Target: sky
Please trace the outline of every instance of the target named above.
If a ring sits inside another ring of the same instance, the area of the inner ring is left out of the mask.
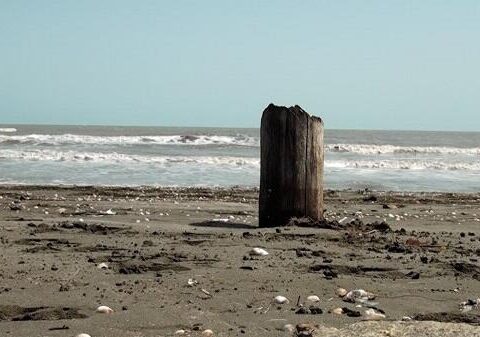
[[[46,1],[0,0],[0,123],[201,126],[259,127],[262,110],[271,102],[280,105],[299,105],[312,114],[322,117],[327,128],[480,131],[480,0],[447,1],[435,0],[350,1],[292,0],[206,0],[202,1],[50,0]]]

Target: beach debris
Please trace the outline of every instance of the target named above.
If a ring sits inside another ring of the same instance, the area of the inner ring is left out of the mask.
[[[298,308],[295,312],[297,314],[307,314],[316,315],[323,314],[323,310],[320,308],[315,306],[311,306],[309,307],[302,307]]]
[[[213,331],[209,329],[204,330],[201,334],[201,336],[205,337],[209,337],[214,335]]]
[[[15,211],[19,211],[24,209],[25,208],[23,204],[22,204],[18,201],[12,201],[9,206],[10,210]]]
[[[99,306],[96,310],[97,313],[109,314],[113,313],[113,309],[109,308],[111,307],[105,306]]]
[[[286,297],[279,295],[274,298],[274,302],[278,304],[288,304],[290,302]]]
[[[405,275],[407,277],[413,279],[418,279],[420,278],[420,274],[419,272],[411,271]]]
[[[195,279],[191,278],[189,278],[187,282],[187,285],[192,287],[196,285],[198,285],[199,282]]]
[[[266,256],[270,254],[265,250],[266,249],[256,247],[249,252],[250,255],[259,256]]]
[[[362,314],[358,311],[350,309],[346,307],[343,307],[342,310],[343,314],[344,314],[349,317],[360,317],[361,315]]]
[[[375,295],[362,289],[357,289],[349,291],[344,297],[343,295],[343,300],[347,302],[358,303],[363,303],[375,299]]]
[[[346,289],[342,288],[337,288],[335,291],[336,295],[340,297],[344,297],[348,292]]]
[[[320,300],[321,299],[317,296],[315,295],[311,295],[307,297],[307,301],[312,302],[319,302]]]
[[[88,334],[84,333],[79,333],[81,334],[76,335],[76,337],[92,337]]]
[[[180,330],[175,331],[174,335],[183,335],[187,333],[187,331],[182,329],[178,329]]]
[[[211,293],[205,289],[202,288],[201,291],[202,292],[208,296],[212,297]]]
[[[97,266],[98,269],[108,269],[109,267],[107,263],[103,262],[101,264],[100,262]]]
[[[316,328],[313,324],[305,323],[301,323],[303,324],[297,324],[296,327],[296,331],[295,336],[302,337],[313,337],[315,332]]]
[[[478,299],[469,299],[466,301],[460,303],[460,308],[461,312],[465,313],[471,311],[471,310],[480,308],[480,298],[476,298]]]
[[[383,209],[397,209],[398,207],[396,205],[392,204],[383,204]]]
[[[287,332],[292,333],[295,331],[295,327],[291,324],[286,324],[283,326],[283,330]]]
[[[340,308],[341,307],[331,310],[331,313],[339,315],[345,315],[349,317],[360,317],[361,315],[362,314],[358,311],[350,309],[346,307]]]
[[[57,211],[59,214],[65,214],[67,210],[66,208],[58,208]]]
[[[365,311],[364,316],[365,320],[381,320],[385,319],[386,316],[383,314],[371,308],[366,310]]]
[[[104,212],[104,214],[109,215],[114,215],[117,213],[115,212],[111,209],[108,209],[108,210]]]

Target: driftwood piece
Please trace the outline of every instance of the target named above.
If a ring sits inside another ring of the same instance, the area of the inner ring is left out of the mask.
[[[270,227],[286,225],[292,217],[308,217],[314,220],[323,220],[323,163],[324,159],[323,138],[323,122],[319,117],[311,116],[298,106],[290,107],[281,107],[271,104],[264,110],[261,122],[261,174],[259,208],[259,227]]]

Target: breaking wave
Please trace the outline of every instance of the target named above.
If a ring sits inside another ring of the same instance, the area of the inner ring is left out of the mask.
[[[470,171],[480,171],[480,162],[456,162],[417,160],[363,160],[341,161],[326,161],[324,165],[328,168],[334,168],[373,169],[398,170],[442,170],[455,171],[459,170]]]
[[[190,165],[194,164],[205,165],[211,165],[235,167],[246,167],[259,168],[259,159],[254,158],[223,156],[205,156],[201,157],[191,156],[146,156],[115,153],[82,152],[72,151],[33,150],[29,151],[4,150],[0,152],[0,159],[36,161],[78,162],[120,163],[158,164],[163,165],[183,164]]]
[[[18,150],[10,149],[0,151],[0,160],[50,161],[65,162],[79,162],[133,164],[137,163],[142,164],[171,165],[210,165],[228,167],[244,167],[254,169],[259,169],[260,165],[260,160],[256,157],[214,156],[147,156],[117,153],[86,152],[70,151],[58,151],[46,149]],[[351,169],[363,169],[418,170],[451,170],[480,171],[480,161],[461,161],[427,160],[410,159],[404,160],[331,160],[327,158],[324,165],[328,169],[340,169],[344,168]]]
[[[349,144],[329,144],[325,147],[327,152],[353,153],[366,155],[383,154],[447,154],[452,155],[456,154],[463,155],[476,155],[480,156],[480,147],[472,148],[441,147],[431,147],[409,146],[379,145]]]
[[[248,147],[259,147],[260,143],[259,138],[241,134],[231,136],[209,135],[173,135],[151,136],[98,136],[67,134],[57,135],[38,134],[20,135],[10,135],[0,134],[0,145],[13,145],[17,144],[26,145],[54,146],[69,145],[114,145],[118,146],[127,145],[187,145],[192,146],[201,145],[205,146],[212,145],[220,146],[225,145]],[[480,156],[480,147],[467,148],[447,147],[400,146],[390,145],[358,144],[327,144],[325,147],[326,152],[337,153],[349,153],[363,155],[401,154],[420,155],[457,155]],[[15,132],[16,130],[12,128],[0,128],[0,132]]]

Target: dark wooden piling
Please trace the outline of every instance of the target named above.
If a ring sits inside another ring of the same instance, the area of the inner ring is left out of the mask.
[[[293,217],[308,217],[314,220],[323,220],[323,164],[324,160],[323,137],[323,122],[319,117],[311,116],[298,106],[288,108],[270,104],[263,112],[261,123],[261,173],[259,207],[259,227],[271,227],[285,225]]]

